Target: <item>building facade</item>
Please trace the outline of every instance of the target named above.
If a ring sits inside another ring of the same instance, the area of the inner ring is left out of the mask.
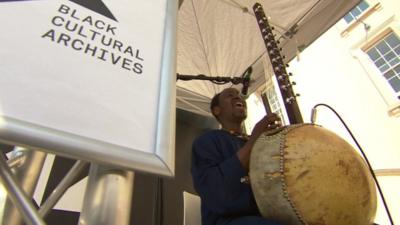
[[[400,223],[400,195],[398,191],[400,187],[400,43],[400,2],[395,0],[364,0],[312,44],[306,48],[299,43],[298,56],[290,62],[288,70],[293,73],[292,81],[295,81],[294,91],[301,95],[298,99],[298,103],[303,116],[304,122],[310,122],[311,111],[314,106],[320,103],[327,104],[337,111],[348,126],[365,152],[378,178],[388,205],[395,223]],[[333,131],[355,146],[354,142],[339,119],[327,108],[317,107],[317,123]],[[376,222],[382,225],[389,225],[388,216],[378,195],[378,210],[376,218]],[[249,98],[250,102],[261,105],[261,99]],[[267,89],[262,92],[270,96],[270,86],[267,82]],[[251,120],[256,121],[260,116],[260,109]]]

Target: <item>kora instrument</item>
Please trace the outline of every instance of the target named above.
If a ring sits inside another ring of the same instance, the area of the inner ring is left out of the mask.
[[[250,157],[249,177],[252,189],[261,214],[265,217],[279,222],[284,225],[372,225],[376,210],[377,204],[376,189],[371,175],[365,162],[352,146],[336,134],[322,127],[311,124],[302,124],[285,127],[274,133],[262,135],[256,142]]]

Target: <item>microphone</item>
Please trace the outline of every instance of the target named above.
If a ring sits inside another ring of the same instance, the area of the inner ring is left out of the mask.
[[[248,92],[248,89],[250,85],[250,77],[252,72],[252,68],[250,65],[250,67],[246,69],[247,70],[243,73],[242,77],[243,77],[242,85],[243,85],[241,92],[241,93],[243,96],[247,96]]]

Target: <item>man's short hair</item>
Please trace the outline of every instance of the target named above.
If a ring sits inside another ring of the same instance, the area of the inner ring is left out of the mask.
[[[210,103],[210,108],[211,112],[216,119],[218,120],[218,118],[214,115],[213,111],[214,107],[219,106],[219,97],[221,93],[217,93],[212,99]]]

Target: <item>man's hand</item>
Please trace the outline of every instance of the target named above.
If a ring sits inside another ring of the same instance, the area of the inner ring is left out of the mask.
[[[255,126],[248,141],[246,143],[237,153],[238,158],[240,161],[243,167],[247,172],[249,168],[249,160],[251,151],[256,141],[260,135],[267,131],[270,131],[275,129],[281,127],[281,121],[279,117],[275,114],[273,113],[266,116],[259,121]]]
[[[251,136],[259,137],[261,134],[267,131],[275,129],[282,126],[281,119],[274,113],[270,114],[269,114],[264,117],[258,122],[257,123],[253,129]]]

